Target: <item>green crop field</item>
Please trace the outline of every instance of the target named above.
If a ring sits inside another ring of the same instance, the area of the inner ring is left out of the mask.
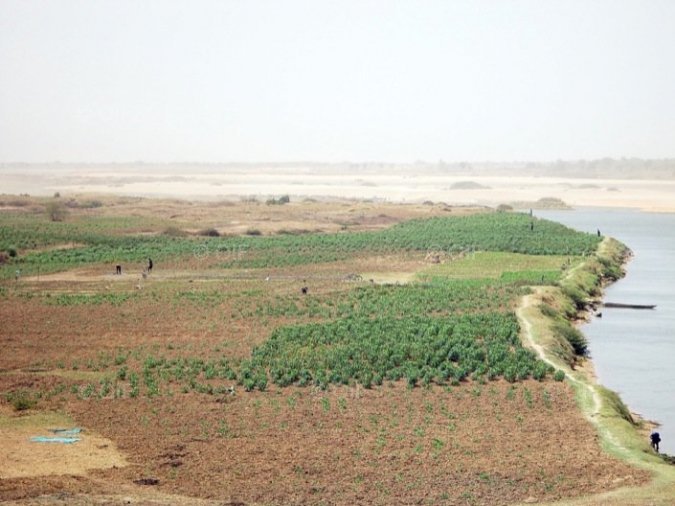
[[[488,251],[479,251],[465,254],[446,263],[430,266],[419,275],[431,277],[436,276],[473,279],[488,278],[504,278],[513,279],[517,277],[525,277],[529,280],[536,279],[537,274],[544,277],[549,282],[557,280],[550,277],[559,275],[562,270],[579,261],[580,257],[559,255],[537,255]]]
[[[283,235],[268,237],[227,237],[223,238],[177,237],[148,232],[164,223],[160,220],[143,220],[132,218],[81,219],[72,223],[50,222],[43,218],[15,217],[0,214],[0,250],[12,248],[26,251],[17,264],[27,273],[36,272],[38,267],[45,273],[88,264],[142,261],[150,257],[160,260],[189,255],[207,256],[236,251],[235,257],[222,264],[221,268],[268,268],[340,261],[360,253],[415,251],[441,251],[445,252],[478,251],[506,252],[536,255],[581,255],[591,253],[598,244],[598,237],[573,231],[557,223],[535,219],[523,214],[505,214],[501,213],[413,220],[377,232],[348,232],[332,234]],[[5,278],[12,276],[9,269],[0,267],[0,275]],[[75,243],[75,247],[59,249],[58,244]],[[54,249],[40,250],[50,246]]]
[[[405,379],[408,385],[452,382],[456,384],[470,376],[477,380],[503,377],[510,381],[522,380],[531,376],[542,380],[552,369],[519,344],[517,320],[510,313],[488,313],[441,318],[413,316],[403,319],[378,318],[374,319],[344,319],[324,324],[308,324],[278,328],[263,346],[254,350],[251,360],[242,363],[239,377],[246,389],[266,389],[268,372],[275,384],[281,386],[296,384],[303,386],[313,384],[325,389],[329,384],[348,384],[356,380],[366,388],[382,384],[384,380],[395,381]]]

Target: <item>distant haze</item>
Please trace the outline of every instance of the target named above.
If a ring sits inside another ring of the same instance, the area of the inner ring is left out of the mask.
[[[326,161],[381,162],[594,159],[606,157],[666,158],[675,156],[675,2],[668,0],[620,1],[567,0],[279,1],[75,1],[0,0],[0,162],[181,162]]]

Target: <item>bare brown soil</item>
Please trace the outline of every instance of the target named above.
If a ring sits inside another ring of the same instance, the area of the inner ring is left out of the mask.
[[[355,230],[371,230],[385,227],[406,219],[451,213],[458,214],[475,212],[477,208],[452,208],[441,204],[435,205],[410,204],[406,205],[343,200],[328,200],[320,202],[311,200],[297,201],[282,205],[269,205],[259,201],[248,202],[244,201],[192,202],[188,205],[180,200],[129,199],[118,201],[116,205],[103,207],[106,216],[145,216],[172,221],[185,230],[194,233],[209,227],[216,228],[220,234],[241,235],[250,230],[259,230],[262,234],[288,233],[333,232],[347,228]]]
[[[99,482],[130,484],[143,479],[157,479],[157,491],[225,501],[273,504],[318,504],[325,500],[338,504],[462,504],[507,504],[533,497],[540,500],[581,495],[645,481],[645,474],[608,457],[599,449],[593,429],[577,411],[570,389],[561,383],[529,381],[514,387],[504,382],[457,387],[407,390],[403,385],[385,386],[379,389],[337,388],[325,393],[308,389],[287,389],[265,393],[238,393],[220,398],[191,394],[158,398],[68,402],[67,410],[79,423],[115,441],[132,466],[90,472],[91,480],[41,480],[11,479],[1,481],[0,498],[13,499],[51,493],[56,483],[66,493],[97,492]]]

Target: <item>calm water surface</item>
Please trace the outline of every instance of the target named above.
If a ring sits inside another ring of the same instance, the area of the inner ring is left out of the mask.
[[[602,308],[603,318],[594,318],[581,329],[589,339],[591,355],[600,383],[618,392],[631,410],[662,424],[658,430],[662,436],[661,451],[675,456],[675,214],[660,214],[620,209],[581,208],[574,211],[535,211],[536,216],[554,220],[576,229],[594,233],[600,228],[601,233],[618,239],[631,248],[635,257],[627,264],[627,276],[608,287],[604,297],[604,301],[657,305],[656,310],[639,310]]]

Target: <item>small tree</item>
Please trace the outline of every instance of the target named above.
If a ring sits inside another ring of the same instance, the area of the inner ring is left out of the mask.
[[[54,200],[47,203],[45,207],[48,216],[51,221],[57,222],[64,221],[68,214],[68,211],[62,201],[58,200]]]

